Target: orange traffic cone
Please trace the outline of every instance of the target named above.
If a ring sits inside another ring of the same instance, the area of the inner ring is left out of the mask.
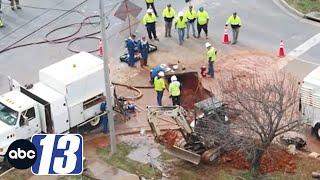
[[[229,39],[228,30],[225,26],[223,38],[222,40],[223,44],[229,44],[230,43]]]
[[[278,57],[282,58],[285,57],[285,49],[283,40],[280,41],[280,46],[278,52]]]
[[[104,52],[103,51],[103,45],[101,40],[99,41],[98,50],[98,54],[101,58],[102,57]]]

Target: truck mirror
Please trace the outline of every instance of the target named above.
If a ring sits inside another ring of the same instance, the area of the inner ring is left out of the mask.
[[[25,126],[29,126],[29,122],[27,117],[23,115],[20,116],[20,122],[19,120],[20,127]]]
[[[24,125],[29,126],[29,122],[28,117],[24,116],[23,117]]]

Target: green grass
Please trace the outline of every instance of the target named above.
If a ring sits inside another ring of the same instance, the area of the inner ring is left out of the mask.
[[[154,169],[147,164],[143,164],[132,160],[126,157],[135,148],[126,144],[118,144],[117,147],[117,152],[116,154],[111,156],[111,151],[109,146],[107,149],[98,149],[98,153],[101,158],[107,163],[115,167],[122,169],[131,173],[134,174],[145,177],[149,179],[153,178],[157,179],[161,177],[161,173],[158,169]]]
[[[320,12],[320,0],[285,0],[286,2],[299,11],[303,13],[308,13],[314,11]]]

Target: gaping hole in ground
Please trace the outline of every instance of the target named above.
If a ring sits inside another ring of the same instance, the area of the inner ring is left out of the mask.
[[[193,109],[194,108],[194,104],[205,99],[209,98],[212,94],[212,93],[204,88],[197,72],[184,72],[175,74],[177,77],[182,86],[181,91],[181,106],[185,108],[185,109],[189,111]],[[167,76],[169,83],[170,81],[170,77],[174,74]]]

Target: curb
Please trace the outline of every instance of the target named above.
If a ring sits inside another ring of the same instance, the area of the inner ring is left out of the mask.
[[[281,2],[279,3],[289,11],[294,14],[300,17],[305,18],[305,14],[302,13],[291,6],[284,0],[278,0],[276,1]]]
[[[307,14],[304,16],[308,19],[318,22],[320,22],[320,17],[316,17],[318,16],[317,15],[319,16],[320,12],[319,13],[317,12],[311,12]]]

